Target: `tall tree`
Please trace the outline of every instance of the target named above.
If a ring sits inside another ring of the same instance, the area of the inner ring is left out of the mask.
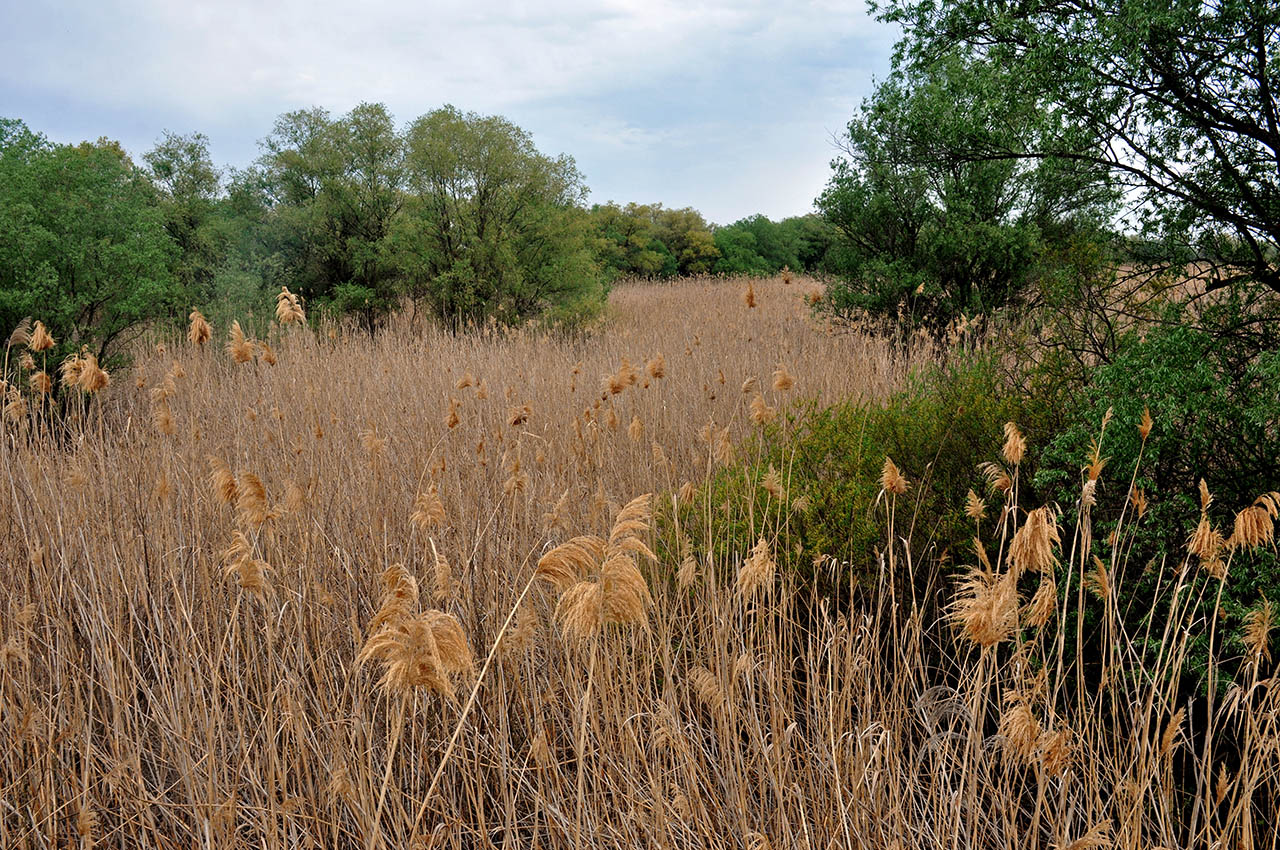
[[[1062,160],[986,157],[982,151],[1023,147],[1056,128],[1059,118],[1021,88],[1017,79],[998,64],[951,54],[921,68],[898,69],[875,89],[841,139],[844,156],[833,162],[833,175],[817,206],[840,234],[834,263],[842,278],[830,291],[829,304],[839,311],[867,310],[883,316],[905,316],[941,331],[957,315],[990,311],[1007,303],[1031,278],[1043,241],[1106,219],[1113,195],[1103,173]]]
[[[587,191],[571,157],[549,157],[538,152],[529,134],[504,118],[466,113],[447,105],[420,118],[407,131],[406,173],[411,200],[395,234],[393,256],[411,294],[428,303],[440,318],[457,325],[491,317],[508,322],[552,307],[564,308],[577,303],[598,302],[603,292],[600,272],[588,244],[589,220],[581,205]]]
[[[176,315],[183,308],[183,290],[170,271],[175,249],[165,229],[163,212],[147,175],[132,163],[117,143],[104,140],[72,146],[51,144],[18,121],[0,119],[0,250],[0,326],[11,327],[25,315],[41,319],[66,348],[86,345],[102,359],[120,353],[120,340],[151,318]]]
[[[1191,248],[1194,258],[1216,263],[1215,286],[1248,277],[1280,292],[1280,117],[1275,100],[1280,77],[1276,59],[1280,41],[1280,6],[1271,0],[992,0],[888,0],[880,8],[881,17],[905,28],[897,60],[919,70],[958,48],[1007,69],[1026,93],[1065,116],[1057,131],[1039,134],[1031,143],[996,145],[970,153],[985,158],[1058,159],[1105,167],[1142,199],[1140,221],[1147,231]]]
[[[187,292],[192,303],[208,303],[216,298],[214,281],[226,251],[227,239],[218,217],[218,206],[222,176],[210,157],[207,137],[199,132],[184,136],[166,132],[156,147],[142,156],[161,195],[166,229],[177,248],[174,258],[174,275]]]
[[[393,220],[403,203],[404,145],[385,106],[364,103],[336,121],[321,109],[295,111],[281,116],[264,144],[264,154],[259,163],[268,203],[274,214],[267,233],[279,262],[272,264],[284,273],[286,283],[306,297],[358,315],[371,333],[396,301],[396,273],[387,256],[387,241]]]

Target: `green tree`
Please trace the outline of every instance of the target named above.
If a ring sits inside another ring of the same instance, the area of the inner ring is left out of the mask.
[[[775,274],[785,267],[797,270],[803,267],[799,254],[799,232],[795,227],[773,222],[765,216],[758,214],[715,230],[716,246],[722,256],[715,264],[715,271],[722,273]]]
[[[666,209],[654,204],[655,237],[666,246],[677,262],[677,272],[682,275],[703,274],[710,272],[719,256],[719,252],[715,245],[714,237],[706,221],[699,212],[691,208]]]
[[[603,277],[591,249],[589,216],[581,205],[587,191],[570,156],[548,157],[537,150],[529,134],[502,117],[466,114],[449,105],[417,119],[407,131],[406,175],[411,198],[393,236],[390,254],[410,294],[429,305],[439,318],[457,325],[492,317],[509,322],[547,310],[572,311],[597,307],[603,298]]]
[[[65,349],[86,345],[104,361],[117,358],[128,332],[157,317],[175,316],[183,309],[183,288],[170,272],[175,248],[165,229],[165,216],[148,176],[130,161],[118,144],[103,139],[74,146],[52,144],[16,120],[0,119],[0,286],[0,325],[10,329],[25,315],[43,320]]]
[[[186,290],[193,303],[208,304],[216,299],[215,279],[224,260],[227,248],[227,237],[219,212],[221,174],[213,164],[208,149],[208,138],[198,132],[183,137],[166,131],[157,146],[143,156],[153,182],[159,190],[166,230],[177,248],[174,258],[173,272],[176,279]]]
[[[283,272],[284,280],[272,281],[289,285],[308,299],[360,317],[371,334],[396,303],[397,272],[388,254],[392,222],[404,201],[404,143],[384,105],[363,103],[336,121],[320,108],[283,114],[264,143],[265,151],[260,163],[268,203],[274,218],[267,234],[277,261],[269,265]]]
[[[591,210],[591,223],[596,236],[596,250],[601,263],[614,277],[625,275],[648,278],[655,277],[670,277],[678,271],[678,261],[667,246],[656,237],[656,218],[661,206],[628,203],[624,208],[610,201],[603,205],[594,205]]]
[[[760,254],[756,236],[749,228],[732,225],[727,227],[717,228],[714,234],[715,245],[720,255],[714,266],[714,271],[719,274],[767,275],[776,269]]]
[[[1031,281],[1044,239],[1057,238],[1106,220],[1113,194],[1099,171],[1075,168],[1065,161],[983,157],[975,152],[1030,143],[1059,120],[1020,90],[1017,80],[996,64],[951,56],[922,68],[898,69],[879,85],[850,124],[842,141],[844,156],[834,161],[832,179],[818,201],[818,208],[839,234],[831,262],[840,277],[827,302],[838,312],[868,311],[879,316],[903,316],[939,331],[958,315],[987,312],[1006,304]]]
[[[1140,219],[1148,232],[1191,250],[1190,254],[1165,254],[1180,264],[1190,257],[1214,262],[1215,285],[1222,286],[1247,276],[1280,292],[1277,252],[1280,247],[1280,118],[1274,97],[1280,82],[1276,53],[1280,43],[1280,6],[1270,0],[1080,0],[1067,4],[1050,0],[1010,3],[999,0],[888,0],[880,8],[882,19],[902,25],[905,34],[897,49],[899,64],[923,72],[957,49],[1004,70],[1024,95],[1065,119],[1025,138],[992,136],[970,154],[988,160],[1057,161],[1104,168],[1143,201]]]

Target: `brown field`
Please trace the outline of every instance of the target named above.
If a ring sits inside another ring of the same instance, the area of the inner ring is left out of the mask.
[[[699,485],[721,464],[746,461],[757,421],[802,399],[884,398],[932,354],[920,346],[909,363],[877,339],[825,329],[803,302],[818,284],[804,279],[620,286],[603,325],[587,335],[493,331],[457,336],[396,326],[376,337],[275,326],[269,354],[234,363],[221,327],[210,344],[149,351],[56,436],[40,410],[6,422],[1,458],[0,847],[889,848],[1273,847],[1280,692],[1255,663],[1250,692],[1233,691],[1209,708],[1210,734],[1194,738],[1163,676],[1191,639],[1174,606],[1160,669],[1141,668],[1118,633],[1098,692],[1065,692],[1055,664],[1076,633],[1062,625],[1074,600],[1017,597],[1017,578],[1058,558],[1076,568],[1085,523],[1045,524],[1044,514],[1008,513],[980,524],[994,566],[972,573],[953,624],[925,614],[887,587],[867,608],[839,614],[771,570],[791,505],[779,481],[775,516],[758,518],[762,544],[724,563],[651,551],[650,513],[682,497],[698,505]],[[1104,624],[1121,597],[1115,562],[1092,575]],[[885,480],[886,537],[892,541],[897,481]],[[958,626],[962,641],[943,667],[930,660]],[[1212,729],[1230,730],[1239,751],[1219,758]],[[911,553],[889,547],[889,572]],[[1041,630],[1025,643],[1017,627]]]

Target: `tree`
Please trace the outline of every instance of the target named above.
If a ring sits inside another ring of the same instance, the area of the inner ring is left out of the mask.
[[[939,332],[958,315],[988,312],[1007,303],[1031,281],[1043,243],[1106,220],[1113,195],[1102,174],[1061,160],[981,157],[971,152],[1029,144],[1056,125],[1058,117],[1047,112],[998,64],[950,55],[927,66],[898,69],[878,87],[849,125],[842,142],[844,156],[833,162],[833,177],[816,204],[839,235],[831,264],[840,275],[826,302],[839,313],[866,311],[885,317],[903,316]]]
[[[656,237],[656,217],[662,206],[628,203],[624,208],[610,201],[603,205],[594,205],[591,210],[591,223],[596,235],[596,252],[603,265],[613,276],[630,275],[643,278],[669,277],[677,273],[678,261],[667,246]]]
[[[440,318],[457,326],[491,317],[507,323],[548,309],[573,310],[599,304],[604,294],[602,276],[589,246],[589,217],[581,205],[587,191],[570,156],[549,157],[538,152],[529,134],[502,117],[466,113],[447,105],[418,119],[407,130],[406,176],[411,199],[396,229],[390,254],[410,294],[429,305]]]
[[[404,144],[385,105],[362,103],[341,119],[332,120],[323,109],[301,110],[282,115],[264,144],[265,151],[260,163],[267,203],[275,215],[266,233],[278,261],[270,264],[285,274],[284,283],[307,298],[346,313],[356,313],[371,333],[396,303],[397,273],[388,255],[391,225],[404,200]]]
[[[175,246],[173,273],[178,282],[185,288],[192,303],[209,303],[217,298],[214,282],[226,253],[227,239],[218,214],[221,177],[209,154],[207,137],[199,133],[182,136],[166,131],[157,146],[143,156],[153,182],[159,190],[166,229]]]
[[[1270,0],[1032,0],[1010,3],[999,0],[888,0],[880,10],[882,19],[900,24],[906,33],[897,50],[897,63],[920,71],[957,49],[1007,70],[1026,95],[1063,116],[1061,124],[1025,143],[993,144],[968,151],[971,158],[1068,161],[1106,168],[1142,202],[1140,221],[1146,231],[1189,248],[1193,258],[1214,263],[1212,286],[1223,286],[1247,277],[1280,292],[1280,269],[1275,265],[1280,244],[1280,119],[1274,98],[1280,81],[1276,58],[1280,28],[1280,6]]]
[[[683,275],[704,274],[711,271],[719,254],[714,241],[714,237],[707,223],[700,213],[692,208],[665,209],[659,203],[654,207],[655,237],[665,245],[676,258],[678,273]]]
[[[66,350],[85,345],[103,361],[120,353],[118,343],[129,331],[154,318],[179,315],[183,307],[183,290],[170,271],[175,249],[164,227],[164,215],[148,176],[131,162],[117,143],[104,140],[72,146],[51,144],[19,121],[0,119],[0,286],[0,326],[11,328],[26,315],[42,320]]]
[[[716,245],[721,255],[714,269],[719,273],[774,274],[786,267],[797,270],[803,267],[798,253],[800,233],[792,226],[774,222],[762,215],[758,214],[740,220],[729,226],[718,228],[715,232]]]

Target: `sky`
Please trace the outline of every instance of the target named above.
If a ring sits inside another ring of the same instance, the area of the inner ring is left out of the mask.
[[[166,132],[206,134],[215,164],[241,168],[252,162],[278,114],[319,105],[337,117],[363,101],[385,103],[401,126],[447,102],[465,111],[503,115],[532,134],[539,151],[573,156],[591,191],[590,202],[633,201],[699,209],[711,221],[724,224],[758,212],[775,219],[808,212],[827,180],[838,136],[876,80],[887,75],[895,30],[872,19],[860,1],[668,2],[664,0],[454,2],[291,0],[131,0],[4,0],[0,12],[0,116],[20,119],[57,143],[112,137],[138,158]]]

